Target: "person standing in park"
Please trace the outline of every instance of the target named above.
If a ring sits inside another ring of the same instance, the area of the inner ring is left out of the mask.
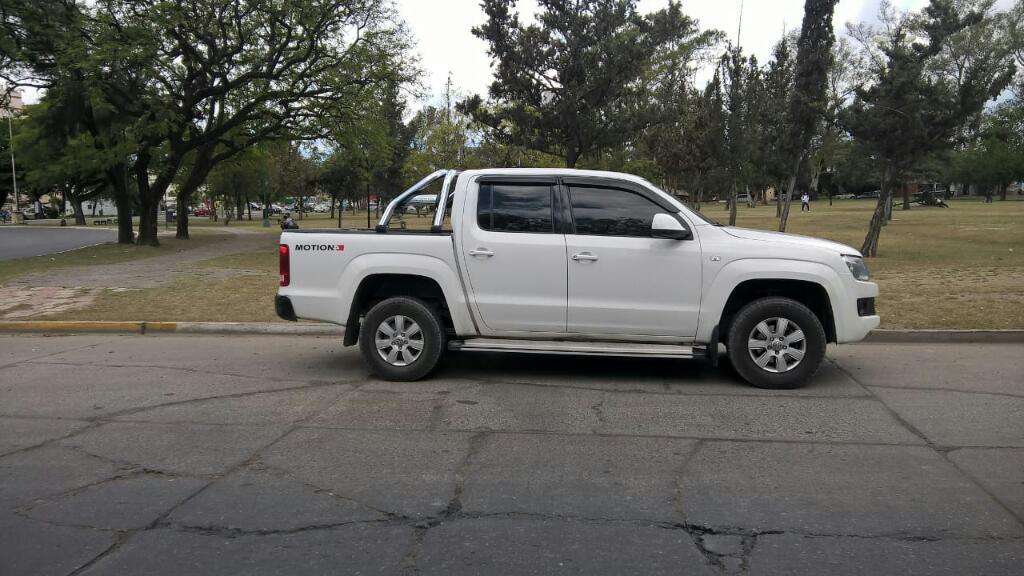
[[[805,190],[801,196],[801,212],[806,211],[810,211],[810,207],[809,203],[810,199],[809,195]]]

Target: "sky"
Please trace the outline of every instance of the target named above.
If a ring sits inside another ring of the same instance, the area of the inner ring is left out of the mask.
[[[483,22],[484,16],[479,0],[395,0],[400,17],[406,22],[416,41],[415,51],[425,75],[423,82],[427,101],[439,103],[450,73],[458,95],[480,94],[485,97],[492,78],[486,43],[471,34],[473,27]],[[804,0],[683,0],[683,11],[697,20],[702,29],[713,28],[726,32],[730,40],[736,39],[741,3],[743,16],[740,42],[745,52],[755,54],[760,62],[767,62],[775,43],[785,31],[799,28],[802,17]],[[844,32],[847,22],[875,20],[881,0],[840,0],[835,11],[834,24],[837,34]],[[518,8],[523,20],[529,21],[537,10],[536,0],[519,0]],[[928,0],[890,0],[899,9],[917,10],[926,5]],[[662,8],[668,0],[638,0],[640,11],[646,13]],[[25,101],[30,104],[38,100],[38,92],[26,90]],[[997,0],[997,8],[1008,8],[1014,0]],[[423,105],[421,101],[411,103],[414,110]]]

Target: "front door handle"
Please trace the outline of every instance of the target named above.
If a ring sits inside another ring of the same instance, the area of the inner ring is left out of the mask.
[[[595,255],[589,252],[582,252],[571,255],[571,259],[578,262],[583,261],[597,261],[599,258]]]
[[[494,256],[494,252],[489,250],[485,248],[479,248],[474,250],[470,250],[468,253],[472,256],[481,256],[490,258]]]

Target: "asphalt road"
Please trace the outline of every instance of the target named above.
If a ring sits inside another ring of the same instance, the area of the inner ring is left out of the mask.
[[[624,574],[991,575],[1024,573],[1024,345],[856,345],[834,350],[811,387],[776,393],[745,387],[732,373],[693,362],[469,354],[452,357],[435,379],[417,383],[390,383],[368,378],[355,351],[328,339],[305,337],[144,336],[0,337],[0,575],[282,574]]]
[[[117,230],[97,228],[59,227],[49,226],[1,226],[0,231],[0,261],[56,253],[102,243],[117,241]]]

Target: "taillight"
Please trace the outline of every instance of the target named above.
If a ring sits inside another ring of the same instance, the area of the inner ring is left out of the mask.
[[[283,287],[290,285],[290,255],[288,246],[285,244],[280,244],[279,249],[279,270],[280,280],[279,285]]]

